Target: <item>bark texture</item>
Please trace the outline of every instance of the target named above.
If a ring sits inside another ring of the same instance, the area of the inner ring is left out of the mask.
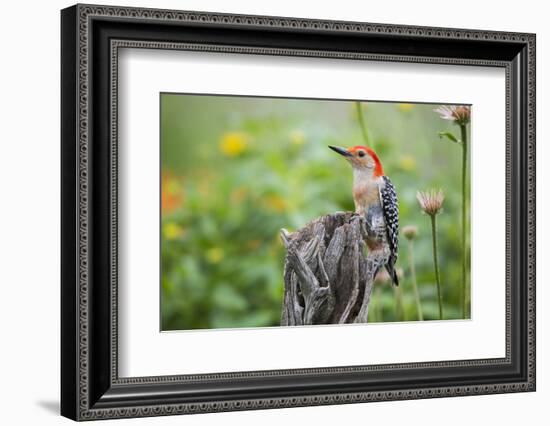
[[[284,270],[284,297],[281,321],[281,325],[286,326],[321,324],[356,323],[367,322],[369,304],[374,277],[381,264],[380,254],[375,251],[365,256],[365,239],[366,233],[364,221],[360,216],[349,212],[340,212],[317,218],[295,232],[289,234],[285,229],[281,229],[281,236],[287,251]]]

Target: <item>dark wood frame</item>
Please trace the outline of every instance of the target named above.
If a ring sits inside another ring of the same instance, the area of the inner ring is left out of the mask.
[[[76,5],[61,11],[62,47],[62,141],[61,145],[62,177],[61,392],[61,414],[76,420],[283,407],[510,392],[535,390],[535,35],[527,34],[344,22],[81,5]],[[493,359],[308,369],[178,376],[119,378],[117,364],[117,157],[116,136],[117,52],[120,47],[154,48],[323,57],[356,60],[378,60],[489,66],[506,68],[507,113],[506,218],[506,313],[506,358]]]

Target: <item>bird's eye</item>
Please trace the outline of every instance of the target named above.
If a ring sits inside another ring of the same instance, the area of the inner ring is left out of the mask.
[[[358,154],[359,157],[363,157],[365,156],[365,152],[363,151],[359,151]]]

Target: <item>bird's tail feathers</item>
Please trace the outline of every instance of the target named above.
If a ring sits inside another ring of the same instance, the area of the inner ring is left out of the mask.
[[[388,273],[391,279],[393,285],[397,286],[395,287],[399,286],[399,281],[397,273],[395,268],[393,264],[387,263],[385,266]]]

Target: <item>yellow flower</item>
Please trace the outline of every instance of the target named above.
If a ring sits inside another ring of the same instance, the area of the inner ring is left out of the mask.
[[[226,156],[231,157],[235,157],[239,155],[244,152],[247,146],[248,137],[245,133],[241,132],[228,132],[223,134],[220,142],[220,149]]]
[[[281,197],[278,195],[268,195],[264,200],[265,206],[270,210],[278,212],[282,212],[286,210],[287,208],[287,204],[285,200]]]
[[[185,233],[185,229],[176,223],[172,222],[166,222],[163,227],[163,231],[164,237],[168,240],[173,240],[182,237]]]
[[[293,145],[299,146],[303,145],[305,141],[305,137],[304,133],[300,130],[295,130],[290,133],[290,140]]]
[[[403,112],[407,112],[413,109],[414,105],[410,103],[399,103],[398,105],[398,109]]]
[[[416,161],[414,157],[410,155],[405,155],[400,157],[399,162],[399,166],[403,171],[407,171],[409,172],[415,170],[416,166]]]
[[[224,252],[222,248],[218,247],[213,247],[206,251],[206,257],[209,262],[216,264],[220,262],[224,257]]]

